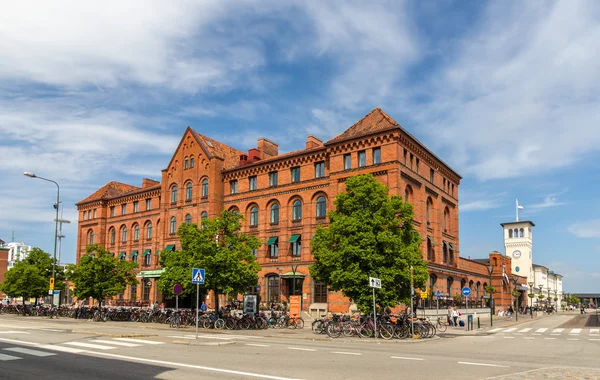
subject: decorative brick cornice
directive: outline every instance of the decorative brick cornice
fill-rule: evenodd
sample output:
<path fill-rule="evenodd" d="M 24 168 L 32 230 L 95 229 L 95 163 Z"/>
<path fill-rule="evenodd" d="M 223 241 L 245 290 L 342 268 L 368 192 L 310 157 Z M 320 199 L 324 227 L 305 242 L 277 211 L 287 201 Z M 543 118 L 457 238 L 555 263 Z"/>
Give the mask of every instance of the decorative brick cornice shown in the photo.
<path fill-rule="evenodd" d="M 308 152 L 301 151 L 296 154 L 284 155 L 280 158 L 275 157 L 264 162 L 260 161 L 223 172 L 223 181 L 227 182 L 231 180 L 239 179 L 266 173 L 287 169 L 309 163 L 327 160 L 328 156 L 327 152 L 324 148 L 319 150 L 312 150 Z"/>
<path fill-rule="evenodd" d="M 303 191 L 307 191 L 329 187 L 329 183 L 322 184 L 300 188 L 298 188 L 270 193 L 266 194 L 258 194 L 252 197 L 247 196 L 250 193 L 252 193 L 256 191 L 235 194 L 230 196 L 236 196 L 240 194 L 245 194 L 246 196 L 238 198 L 234 199 L 224 199 L 224 205 L 228 205 L 240 202 L 240 201 L 247 202 L 254 201 L 260 199 L 269 199 L 281 195 L 293 194 L 297 194 Z M 298 185 L 296 183 L 289 185 Z M 319 178 L 320 181 L 323 178 Z M 277 187 L 278 190 L 281 187 Z"/>
<path fill-rule="evenodd" d="M 439 197 L 439 193 L 429 187 L 430 186 L 425 185 L 425 191 L 430 194 L 437 198 Z"/>
<path fill-rule="evenodd" d="M 456 208 L 456 203 L 455 203 L 451 200 L 447 199 L 446 197 L 442 196 L 442 202 L 443 202 L 454 208 Z"/>

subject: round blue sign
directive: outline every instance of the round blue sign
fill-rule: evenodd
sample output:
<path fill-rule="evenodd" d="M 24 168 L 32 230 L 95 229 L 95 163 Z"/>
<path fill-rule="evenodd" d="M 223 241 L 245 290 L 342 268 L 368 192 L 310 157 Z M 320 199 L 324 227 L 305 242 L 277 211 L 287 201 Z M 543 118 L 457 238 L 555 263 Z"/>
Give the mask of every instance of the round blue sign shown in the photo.
<path fill-rule="evenodd" d="M 462 287 L 462 292 L 463 296 L 470 296 L 471 292 L 471 289 L 468 287 L 464 287 L 463 289 Z"/>
<path fill-rule="evenodd" d="M 182 290 L 183 290 L 181 285 L 179 284 L 175 284 L 173 287 L 173 292 L 176 296 L 177 295 L 181 294 Z"/>

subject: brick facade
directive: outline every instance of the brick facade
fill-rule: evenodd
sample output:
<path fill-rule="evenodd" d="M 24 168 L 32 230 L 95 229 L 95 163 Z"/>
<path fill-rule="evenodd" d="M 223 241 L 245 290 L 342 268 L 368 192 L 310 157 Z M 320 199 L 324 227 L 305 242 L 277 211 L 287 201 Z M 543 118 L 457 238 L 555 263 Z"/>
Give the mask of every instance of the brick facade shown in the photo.
<path fill-rule="evenodd" d="M 175 229 L 187 219 L 200 224 L 200 218 L 217 216 L 223 209 L 234 210 L 245 215 L 243 232 L 255 235 L 264 242 L 256 255 L 262 268 L 259 274 L 260 295 L 263 301 L 286 300 L 294 288 L 294 276 L 296 280 L 296 293 L 302 296 L 304 310 L 315 304 L 323 304 L 331 311 L 348 311 L 349 303 L 345 297 L 330 291 L 316 299 L 319 292 L 307 269 L 313 263 L 309 243 L 318 225 L 328 225 L 327 215 L 318 215 L 317 209 L 324 201 L 326 210 L 330 210 L 337 195 L 345 189 L 345 181 L 349 176 L 370 173 L 389 188 L 390 194 L 400 195 L 414 206 L 415 218 L 414 223 L 423 240 L 423 258 L 430 262 L 430 273 L 440 281 L 452 275 L 455 281 L 489 282 L 486 265 L 459 257 L 458 190 L 461 177 L 380 109 L 375 109 L 339 136 L 325 143 L 314 136 L 308 136 L 304 150 L 279 155 L 277 144 L 267 139 L 259 139 L 256 148 L 243 152 L 200 134 L 188 127 L 162 176 L 161 183 L 145 179 L 141 188 L 112 181 L 78 204 L 79 218 L 77 259 L 83 255 L 93 233 L 93 242 L 102 244 L 117 255 L 125 251 L 127 261 L 134 259 L 133 252 L 137 250 L 141 271 L 160 269 L 156 253 L 170 245 L 180 248 Z M 156 289 L 156 278 L 152 276 L 147 294 L 150 302 L 162 300 Z M 144 285 L 137 285 L 136 299 L 142 299 Z M 276 220 L 271 217 L 274 204 L 279 213 Z M 450 289 L 449 298 L 458 291 L 455 286 Z M 133 299 L 130 288 L 123 297 Z M 277 245 L 277 250 L 266 243 L 270 240 Z M 140 256 L 150 250 L 151 259 Z M 151 207 L 146 209 L 148 199 Z"/>
<path fill-rule="evenodd" d="M 8 260 L 9 248 L 0 246 L 0 283 L 3 283 L 5 279 L 6 272 L 8 271 Z M 7 296 L 2 292 L 0 290 L 0 300 L 3 300 Z"/>

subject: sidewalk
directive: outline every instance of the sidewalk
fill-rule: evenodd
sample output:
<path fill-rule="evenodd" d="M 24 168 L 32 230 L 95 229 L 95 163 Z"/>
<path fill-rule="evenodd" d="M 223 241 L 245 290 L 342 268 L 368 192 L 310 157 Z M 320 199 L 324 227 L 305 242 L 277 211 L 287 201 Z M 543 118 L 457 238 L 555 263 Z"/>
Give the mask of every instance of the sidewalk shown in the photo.
<path fill-rule="evenodd" d="M 534 311 L 533 318 L 528 313 L 527 315 L 521 314 L 518 315 L 518 322 L 514 314 L 512 318 L 506 317 L 493 316 L 492 325 L 490 327 L 490 315 L 477 315 L 480 320 L 480 329 L 477 328 L 477 318 L 474 316 L 473 323 L 473 330 L 468 331 L 466 326 L 462 327 L 449 327 L 445 333 L 439 333 L 442 335 L 463 335 L 467 336 L 472 335 L 487 335 L 491 329 L 504 328 L 515 326 L 533 321 L 537 321 L 559 315 L 576 315 L 572 313 L 567 313 L 547 314 L 542 312 L 538 312 L 538 316 Z M 464 314 L 461 319 L 466 322 L 466 317 Z"/>

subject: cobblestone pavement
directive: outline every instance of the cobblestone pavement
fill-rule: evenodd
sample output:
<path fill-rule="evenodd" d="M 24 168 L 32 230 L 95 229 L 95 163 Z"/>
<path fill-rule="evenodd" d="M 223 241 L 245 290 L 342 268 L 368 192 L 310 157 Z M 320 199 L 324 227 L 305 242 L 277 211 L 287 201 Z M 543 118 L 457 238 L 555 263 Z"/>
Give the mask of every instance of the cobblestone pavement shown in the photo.
<path fill-rule="evenodd" d="M 564 368 L 546 368 L 523 372 L 495 377 L 486 378 L 486 379 L 501 380 L 552 380 L 575 379 L 588 380 L 586 379 L 595 380 L 600 379 L 600 369 L 582 368 Z"/>

